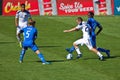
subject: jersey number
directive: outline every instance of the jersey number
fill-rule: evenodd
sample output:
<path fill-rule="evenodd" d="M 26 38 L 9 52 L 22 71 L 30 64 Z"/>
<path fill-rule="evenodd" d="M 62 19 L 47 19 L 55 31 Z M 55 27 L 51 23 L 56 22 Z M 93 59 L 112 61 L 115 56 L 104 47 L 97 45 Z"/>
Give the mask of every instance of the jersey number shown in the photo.
<path fill-rule="evenodd" d="M 26 38 L 29 38 L 30 34 L 30 31 L 27 31 L 26 34 Z"/>

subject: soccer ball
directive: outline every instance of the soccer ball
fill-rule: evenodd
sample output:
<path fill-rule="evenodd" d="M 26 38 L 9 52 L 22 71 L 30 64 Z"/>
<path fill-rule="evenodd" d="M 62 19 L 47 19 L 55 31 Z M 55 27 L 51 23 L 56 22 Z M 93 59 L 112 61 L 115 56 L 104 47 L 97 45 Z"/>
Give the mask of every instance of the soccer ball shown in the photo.
<path fill-rule="evenodd" d="M 71 59 L 73 58 L 73 55 L 69 53 L 66 57 L 66 59 L 70 60 Z"/>

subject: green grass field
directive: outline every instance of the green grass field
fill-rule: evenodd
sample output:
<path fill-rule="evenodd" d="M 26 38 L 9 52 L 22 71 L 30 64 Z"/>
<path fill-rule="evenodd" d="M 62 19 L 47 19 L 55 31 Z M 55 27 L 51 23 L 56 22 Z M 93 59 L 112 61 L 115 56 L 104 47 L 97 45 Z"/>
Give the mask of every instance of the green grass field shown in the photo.
<path fill-rule="evenodd" d="M 97 56 L 93 53 L 88 50 L 86 46 L 80 47 L 80 48 L 83 53 L 83 57 L 80 59 L 75 59 L 76 57 L 76 52 L 74 52 L 74 60 L 70 60 L 70 61 L 66 60 L 65 55 L 66 57 L 67 53 L 65 50 L 66 47 L 68 47 L 72 46 L 72 43 L 80 37 L 82 36 L 81 31 L 77 32 L 67 33 L 63 33 L 64 28 L 65 29 L 69 29 L 75 26 L 76 22 L 75 21 L 76 17 L 72 16 L 62 17 L 54 16 L 47 17 L 49 16 L 43 17 L 45 16 L 34 16 L 33 19 L 37 21 L 37 22 L 36 26 L 39 32 L 38 34 L 38 38 L 36 42 L 41 51 L 44 55 L 47 60 L 47 61 L 51 61 L 53 63 L 50 65 L 42 65 L 42 64 L 36 54 L 35 54 L 29 49 L 26 53 L 25 57 L 24 58 L 24 63 L 22 64 L 19 63 L 19 53 L 21 49 L 18 45 L 16 38 L 15 31 L 16 33 L 16 29 L 14 25 L 14 17 L 6 17 L 0 16 L 0 80 L 120 80 L 120 20 L 120 16 L 96 16 L 95 18 L 102 24 L 104 29 L 101 33 L 97 38 L 97 45 L 100 47 L 106 48 L 111 50 L 111 58 L 107 59 L 104 61 L 99 61 Z M 83 16 L 84 20 L 87 20 L 87 17 Z M 102 54 L 106 56 L 104 53 Z"/>

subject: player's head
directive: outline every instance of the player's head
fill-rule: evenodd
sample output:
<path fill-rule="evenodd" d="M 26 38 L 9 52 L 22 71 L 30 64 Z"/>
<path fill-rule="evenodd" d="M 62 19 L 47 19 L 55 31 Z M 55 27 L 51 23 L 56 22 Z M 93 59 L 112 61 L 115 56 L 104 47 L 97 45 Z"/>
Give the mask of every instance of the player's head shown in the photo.
<path fill-rule="evenodd" d="M 21 11 L 24 11 L 25 9 L 25 4 L 21 4 Z"/>
<path fill-rule="evenodd" d="M 76 20 L 77 23 L 79 24 L 83 21 L 82 17 L 78 17 Z"/>
<path fill-rule="evenodd" d="M 27 24 L 34 27 L 35 27 L 35 25 L 36 21 L 31 21 Z"/>
<path fill-rule="evenodd" d="M 89 13 L 88 11 L 88 18 L 94 17 L 94 13 L 90 11 Z"/>

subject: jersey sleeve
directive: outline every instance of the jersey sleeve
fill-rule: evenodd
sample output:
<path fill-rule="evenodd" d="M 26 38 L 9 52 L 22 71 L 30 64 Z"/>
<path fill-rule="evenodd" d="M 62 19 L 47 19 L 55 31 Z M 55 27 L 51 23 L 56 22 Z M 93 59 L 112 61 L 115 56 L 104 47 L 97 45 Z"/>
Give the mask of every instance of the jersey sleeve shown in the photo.
<path fill-rule="evenodd" d="M 77 24 L 76 29 L 82 29 L 82 25 L 78 25 Z"/>
<path fill-rule="evenodd" d="M 17 11 L 16 14 L 15 18 L 19 18 L 19 15 L 20 11 Z"/>
<path fill-rule="evenodd" d="M 100 28 L 101 26 L 101 24 L 100 23 L 96 21 L 96 26 Z"/>

